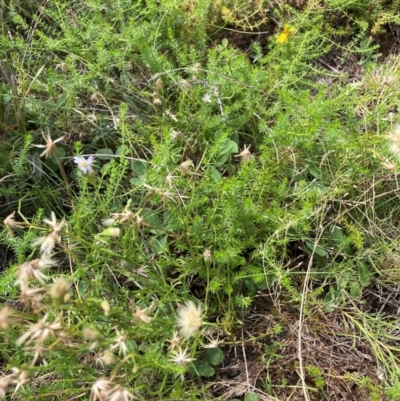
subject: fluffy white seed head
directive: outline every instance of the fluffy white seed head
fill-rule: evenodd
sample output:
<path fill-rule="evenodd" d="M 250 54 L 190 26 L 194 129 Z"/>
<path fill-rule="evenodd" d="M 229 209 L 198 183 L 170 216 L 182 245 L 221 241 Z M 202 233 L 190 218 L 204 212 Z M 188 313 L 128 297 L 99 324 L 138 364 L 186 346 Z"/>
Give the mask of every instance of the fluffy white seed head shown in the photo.
<path fill-rule="evenodd" d="M 177 324 L 180 330 L 180 333 L 183 337 L 188 338 L 194 335 L 200 328 L 203 322 L 201 314 L 202 314 L 202 309 L 200 305 L 196 305 L 193 301 L 187 301 L 178 311 Z"/>

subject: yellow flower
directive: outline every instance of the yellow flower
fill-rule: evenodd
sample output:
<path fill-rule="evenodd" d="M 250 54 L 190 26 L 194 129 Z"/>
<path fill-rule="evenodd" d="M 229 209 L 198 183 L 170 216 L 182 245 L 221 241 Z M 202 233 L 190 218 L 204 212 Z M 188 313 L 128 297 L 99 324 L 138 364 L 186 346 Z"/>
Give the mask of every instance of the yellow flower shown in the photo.
<path fill-rule="evenodd" d="M 283 31 L 277 38 L 277 42 L 281 44 L 287 43 L 289 38 L 292 34 L 293 33 L 293 29 L 288 25 L 286 24 Z"/>

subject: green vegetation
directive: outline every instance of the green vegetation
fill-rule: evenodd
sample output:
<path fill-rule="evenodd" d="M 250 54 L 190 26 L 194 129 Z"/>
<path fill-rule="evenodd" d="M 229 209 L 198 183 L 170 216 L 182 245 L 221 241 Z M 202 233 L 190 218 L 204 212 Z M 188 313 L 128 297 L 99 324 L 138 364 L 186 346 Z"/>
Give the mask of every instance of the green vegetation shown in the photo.
<path fill-rule="evenodd" d="M 400 48 L 400 2 L 369 0 L 284 0 L 280 2 L 233 0 L 52 1 L 12 0 L 1 3 L 0 117 L 0 198 L 2 227 L 0 232 L 1 274 L 0 342 L 2 348 L 0 398 L 36 400 L 82 400 L 99 401 L 156 400 L 400 400 L 400 360 L 398 304 L 400 210 L 397 165 L 400 158 L 400 119 L 398 115 Z"/>

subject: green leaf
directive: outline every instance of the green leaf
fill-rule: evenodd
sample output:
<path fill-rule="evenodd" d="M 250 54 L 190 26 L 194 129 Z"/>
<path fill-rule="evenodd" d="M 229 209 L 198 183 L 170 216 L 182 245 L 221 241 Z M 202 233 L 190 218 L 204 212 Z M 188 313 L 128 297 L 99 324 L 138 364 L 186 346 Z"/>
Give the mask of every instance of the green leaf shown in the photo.
<path fill-rule="evenodd" d="M 340 303 L 340 297 L 341 291 L 338 287 L 338 286 L 334 284 L 329 286 L 329 291 L 327 295 L 325 297 L 324 301 L 326 304 L 324 307 L 324 311 L 327 312 L 332 312 Z"/>
<path fill-rule="evenodd" d="M 112 150 L 107 148 L 105 148 L 97 150 L 96 155 L 97 158 L 101 160 L 109 160 L 113 159 L 113 156 L 114 154 Z"/>
<path fill-rule="evenodd" d="M 131 167 L 133 171 L 133 172 L 139 176 L 146 174 L 147 170 L 147 162 L 139 160 L 135 160 L 131 162 Z"/>
<path fill-rule="evenodd" d="M 232 154 L 238 153 L 238 147 L 237 143 L 229 139 L 227 140 L 221 144 L 220 149 L 219 156 L 216 163 L 217 166 L 221 166 L 229 159 Z"/>
<path fill-rule="evenodd" d="M 143 179 L 141 178 L 131 178 L 130 181 L 131 184 L 136 187 L 137 186 L 139 186 L 143 184 Z"/>
<path fill-rule="evenodd" d="M 193 375 L 196 375 L 204 377 L 212 377 L 215 373 L 215 372 L 214 368 L 207 364 L 201 361 L 197 360 L 196 359 L 189 367 L 189 373 Z"/>
<path fill-rule="evenodd" d="M 41 180 L 43 173 L 43 166 L 40 157 L 39 153 L 34 153 L 32 156 L 32 162 L 33 172 L 39 180 L 40 178 Z"/>
<path fill-rule="evenodd" d="M 350 255 L 351 251 L 350 247 L 346 242 L 347 238 L 348 237 L 343 234 L 343 230 L 339 227 L 337 226 L 333 226 L 330 233 L 332 238 L 333 242 L 337 248 L 337 249 L 342 250 L 348 255 Z"/>
<path fill-rule="evenodd" d="M 57 159 L 54 155 L 51 156 L 47 163 L 50 163 L 52 167 L 56 170 L 60 169 L 59 168 L 59 164 L 57 160 L 58 159 L 61 162 L 63 162 L 65 157 L 66 157 L 66 153 L 65 149 L 61 147 L 57 147 Z"/>
<path fill-rule="evenodd" d="M 368 268 L 363 262 L 359 261 L 357 262 L 358 268 L 358 273 L 360 284 L 364 287 L 365 287 L 369 286 L 371 282 L 371 278 L 372 274 Z"/>
<path fill-rule="evenodd" d="M 228 40 L 229 39 L 224 38 L 223 40 L 222 38 L 221 45 L 225 48 L 227 48 L 229 43 Z"/>
<path fill-rule="evenodd" d="M 359 297 L 360 296 L 362 292 L 362 288 L 358 282 L 356 281 L 352 281 L 354 282 L 350 283 L 350 292 L 351 296 L 355 297 Z"/>
<path fill-rule="evenodd" d="M 142 214 L 141 214 L 143 218 L 145 223 L 149 225 L 153 228 L 163 228 L 163 225 L 162 221 L 155 211 L 145 208 L 147 209 L 143 209 Z"/>
<path fill-rule="evenodd" d="M 271 285 L 272 284 L 270 280 L 272 279 L 268 277 L 268 273 L 266 276 L 266 278 L 262 277 L 264 278 L 260 281 L 257 281 L 255 284 L 257 288 L 258 291 L 263 291 L 269 288 Z M 274 274 L 276 273 L 272 272 L 274 276 L 276 275 Z M 272 280 L 272 282 L 274 278 L 273 276 Z"/>
<path fill-rule="evenodd" d="M 221 145 L 220 149 L 220 153 L 221 155 L 227 153 L 231 154 L 238 153 L 238 147 L 237 143 L 231 140 L 227 140 Z"/>
<path fill-rule="evenodd" d="M 251 393 L 246 393 L 244 399 L 244 401 L 259 401 L 258 397 L 255 394 Z"/>
<path fill-rule="evenodd" d="M 60 107 L 65 103 L 69 96 L 67 93 L 63 93 L 65 94 L 60 95 L 57 100 L 56 102 L 56 106 L 59 107 Z"/>
<path fill-rule="evenodd" d="M 253 294 L 253 295 L 257 293 L 257 287 L 254 282 L 254 281 L 248 278 L 244 279 L 244 281 L 246 288 L 251 292 L 249 293 Z"/>
<path fill-rule="evenodd" d="M 79 281 L 77 289 L 80 296 L 86 296 L 86 291 L 88 290 L 89 286 L 86 282 L 82 281 Z"/>
<path fill-rule="evenodd" d="M 150 242 L 151 246 L 155 253 L 157 253 L 159 255 L 164 253 L 168 253 L 169 251 L 167 239 L 167 238 L 166 234 L 165 236 L 155 237 L 151 238 L 149 242 Z"/>
<path fill-rule="evenodd" d="M 349 273 L 345 273 L 339 278 L 338 283 L 341 289 L 345 289 L 350 281 L 351 277 Z"/>
<path fill-rule="evenodd" d="M 208 170 L 211 178 L 215 181 L 220 181 L 221 179 L 221 175 L 218 170 L 214 167 L 213 166 L 209 166 Z"/>
<path fill-rule="evenodd" d="M 127 147 L 124 145 L 120 146 L 119 146 L 116 151 L 115 154 L 117 156 L 123 157 L 127 151 Z"/>
<path fill-rule="evenodd" d="M 223 360 L 224 356 L 223 351 L 219 348 L 208 348 L 205 355 L 205 360 L 209 365 L 216 366 L 221 364 Z"/>
<path fill-rule="evenodd" d="M 93 174 L 89 174 L 85 176 L 88 183 L 92 185 L 93 186 L 97 185 L 96 184 L 96 176 Z"/>
<path fill-rule="evenodd" d="M 310 189 L 315 189 L 319 190 L 322 194 L 326 194 L 327 193 L 329 188 L 324 185 L 319 181 L 313 181 L 309 186 Z"/>
<path fill-rule="evenodd" d="M 316 255 L 321 258 L 325 258 L 327 255 L 327 253 L 323 247 L 319 245 L 318 244 L 315 248 L 315 255 Z M 305 241 L 305 244 L 307 248 L 310 252 L 313 252 L 314 248 L 314 243 L 313 243 L 309 241 Z"/>
<path fill-rule="evenodd" d="M 333 226 L 331 230 L 331 236 L 334 241 L 337 245 L 339 248 L 341 245 L 344 241 L 346 237 L 344 235 L 342 229 L 337 226 Z"/>

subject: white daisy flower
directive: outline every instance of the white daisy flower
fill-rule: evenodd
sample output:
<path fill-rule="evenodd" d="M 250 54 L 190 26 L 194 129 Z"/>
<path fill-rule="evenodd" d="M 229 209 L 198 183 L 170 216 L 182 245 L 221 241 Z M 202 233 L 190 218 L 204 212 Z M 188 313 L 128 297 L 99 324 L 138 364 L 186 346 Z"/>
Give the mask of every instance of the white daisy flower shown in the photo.
<path fill-rule="evenodd" d="M 93 167 L 94 160 L 94 156 L 90 155 L 86 160 L 85 157 L 80 157 L 76 156 L 74 157 L 74 161 L 81 172 L 86 175 L 87 174 L 91 174 L 94 172 Z"/>

